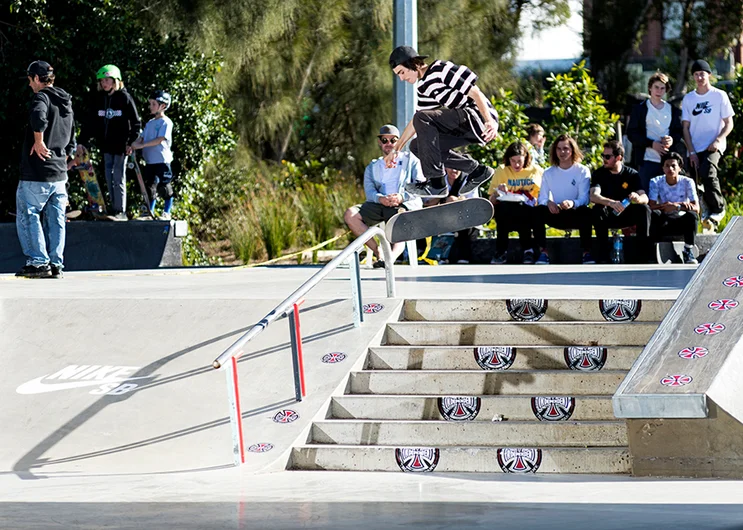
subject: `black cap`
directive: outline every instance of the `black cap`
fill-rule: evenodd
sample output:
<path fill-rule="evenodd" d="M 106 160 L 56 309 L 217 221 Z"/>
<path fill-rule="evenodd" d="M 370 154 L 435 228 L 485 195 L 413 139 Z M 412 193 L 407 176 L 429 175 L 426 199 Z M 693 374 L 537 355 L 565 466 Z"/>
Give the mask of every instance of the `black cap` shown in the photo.
<path fill-rule="evenodd" d="M 692 65 L 691 69 L 691 73 L 693 74 L 699 71 L 703 71 L 711 74 L 712 72 L 708 62 L 701 60 L 696 60 Z"/>
<path fill-rule="evenodd" d="M 27 68 L 27 76 L 32 76 L 30 77 L 38 76 L 41 78 L 54 74 L 52 66 L 48 63 L 44 61 L 39 60 L 31 63 Z"/>
<path fill-rule="evenodd" d="M 394 69 L 396 67 L 402 63 L 414 58 L 419 58 L 424 59 L 428 57 L 427 55 L 419 55 L 415 49 L 409 46 L 400 46 L 395 48 L 391 54 L 389 59 L 390 67 Z"/>

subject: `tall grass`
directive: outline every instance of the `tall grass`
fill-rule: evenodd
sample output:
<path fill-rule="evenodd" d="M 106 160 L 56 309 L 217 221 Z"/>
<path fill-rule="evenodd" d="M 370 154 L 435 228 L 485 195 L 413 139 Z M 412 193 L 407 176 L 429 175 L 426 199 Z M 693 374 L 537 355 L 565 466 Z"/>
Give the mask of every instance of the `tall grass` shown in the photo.
<path fill-rule="evenodd" d="M 264 258 L 271 259 L 289 252 L 316 245 L 333 237 L 341 230 L 347 230 L 342 217 L 347 208 L 362 201 L 363 194 L 359 186 L 350 180 L 340 179 L 329 185 L 306 183 L 296 188 L 288 188 L 277 185 L 267 179 L 261 179 L 248 195 L 231 209 L 225 220 L 225 230 L 236 256 L 246 263 Z"/>

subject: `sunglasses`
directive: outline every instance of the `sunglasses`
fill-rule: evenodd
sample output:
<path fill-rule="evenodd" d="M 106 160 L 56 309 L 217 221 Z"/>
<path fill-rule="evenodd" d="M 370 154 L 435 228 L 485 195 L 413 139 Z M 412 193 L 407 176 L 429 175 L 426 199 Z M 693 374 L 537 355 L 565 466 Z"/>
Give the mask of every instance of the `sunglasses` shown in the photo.
<path fill-rule="evenodd" d="M 602 158 L 605 160 L 609 160 L 616 156 L 617 155 L 611 154 L 602 154 Z"/>
<path fill-rule="evenodd" d="M 382 144 L 385 145 L 389 143 L 389 144 L 393 144 L 399 139 L 397 138 L 391 139 L 383 138 L 380 137 L 379 139 Z"/>

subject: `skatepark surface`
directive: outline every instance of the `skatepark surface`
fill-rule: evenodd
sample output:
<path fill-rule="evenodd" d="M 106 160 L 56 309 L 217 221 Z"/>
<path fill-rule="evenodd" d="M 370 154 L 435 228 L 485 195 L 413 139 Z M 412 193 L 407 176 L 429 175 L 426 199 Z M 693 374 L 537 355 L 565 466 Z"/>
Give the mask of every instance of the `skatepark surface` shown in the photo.
<path fill-rule="evenodd" d="M 245 444 L 272 444 L 270 452 L 248 454 L 243 467 L 233 467 L 224 372 L 212 369 L 212 360 L 318 270 L 318 266 L 68 273 L 64 280 L 24 280 L 0 274 L 0 351 L 5 362 L 1 394 L 3 422 L 0 438 L 0 528 L 491 528 L 496 525 L 503 528 L 743 528 L 743 481 L 643 480 L 624 476 L 527 476 L 285 471 L 288 450 L 305 435 L 313 418 L 323 414 L 329 396 L 346 381 L 347 373 L 362 361 L 368 344 L 398 312 L 404 298 L 602 298 L 675 299 L 696 270 L 693 266 L 465 266 L 396 267 L 397 299 L 386 299 L 383 271 L 362 269 L 363 303 L 378 302 L 385 309 L 366 317 L 361 328 L 352 327 L 349 270 L 339 268 L 310 292 L 302 306 L 301 316 L 308 395 L 301 403 L 295 403 L 287 320 L 279 319 L 251 342 L 238 363 Z M 275 413 L 286 410 L 294 411 L 299 419 L 287 425 L 272 421 Z M 341 364 L 325 364 L 320 360 L 331 351 L 347 355 Z"/>

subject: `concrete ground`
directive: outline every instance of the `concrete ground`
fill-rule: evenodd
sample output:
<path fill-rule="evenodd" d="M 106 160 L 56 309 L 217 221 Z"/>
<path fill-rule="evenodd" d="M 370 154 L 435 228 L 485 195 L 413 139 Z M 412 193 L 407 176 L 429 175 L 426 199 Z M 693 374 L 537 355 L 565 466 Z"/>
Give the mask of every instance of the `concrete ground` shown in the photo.
<path fill-rule="evenodd" d="M 493 528 L 679 528 L 743 528 L 743 482 L 634 479 L 610 476 L 536 476 L 302 472 L 282 470 L 290 446 L 304 437 L 312 418 L 323 414 L 328 397 L 341 386 L 388 320 L 396 319 L 402 298 L 607 298 L 664 299 L 676 297 L 695 270 L 687 266 L 500 266 L 445 266 L 437 267 L 396 267 L 398 299 L 386 300 L 383 272 L 362 269 L 364 301 L 386 306 L 357 329 L 351 327 L 348 270 L 337 270 L 308 295 L 301 313 L 309 396 L 300 403 L 294 402 L 286 320 L 277 321 L 253 342 L 239 362 L 246 443 L 273 443 L 269 453 L 251 453 L 243 468 L 232 467 L 224 375 L 210 368 L 211 361 L 249 327 L 317 271 L 318 267 L 279 267 L 232 270 L 165 270 L 118 273 L 69 273 L 64 280 L 23 280 L 0 274 L 0 354 L 5 361 L 0 394 L 2 425 L 0 432 L 0 528 Z M 77 380 L 68 374 L 93 364 L 102 367 L 103 379 Z M 286 426 L 271 421 L 276 411 L 294 409 L 300 419 Z M 336 351 L 346 352 L 346 360 L 334 366 L 319 362 L 323 355 Z M 124 368 L 129 382 L 106 379 L 105 372 Z M 137 385 L 121 394 L 111 394 L 119 385 Z"/>

